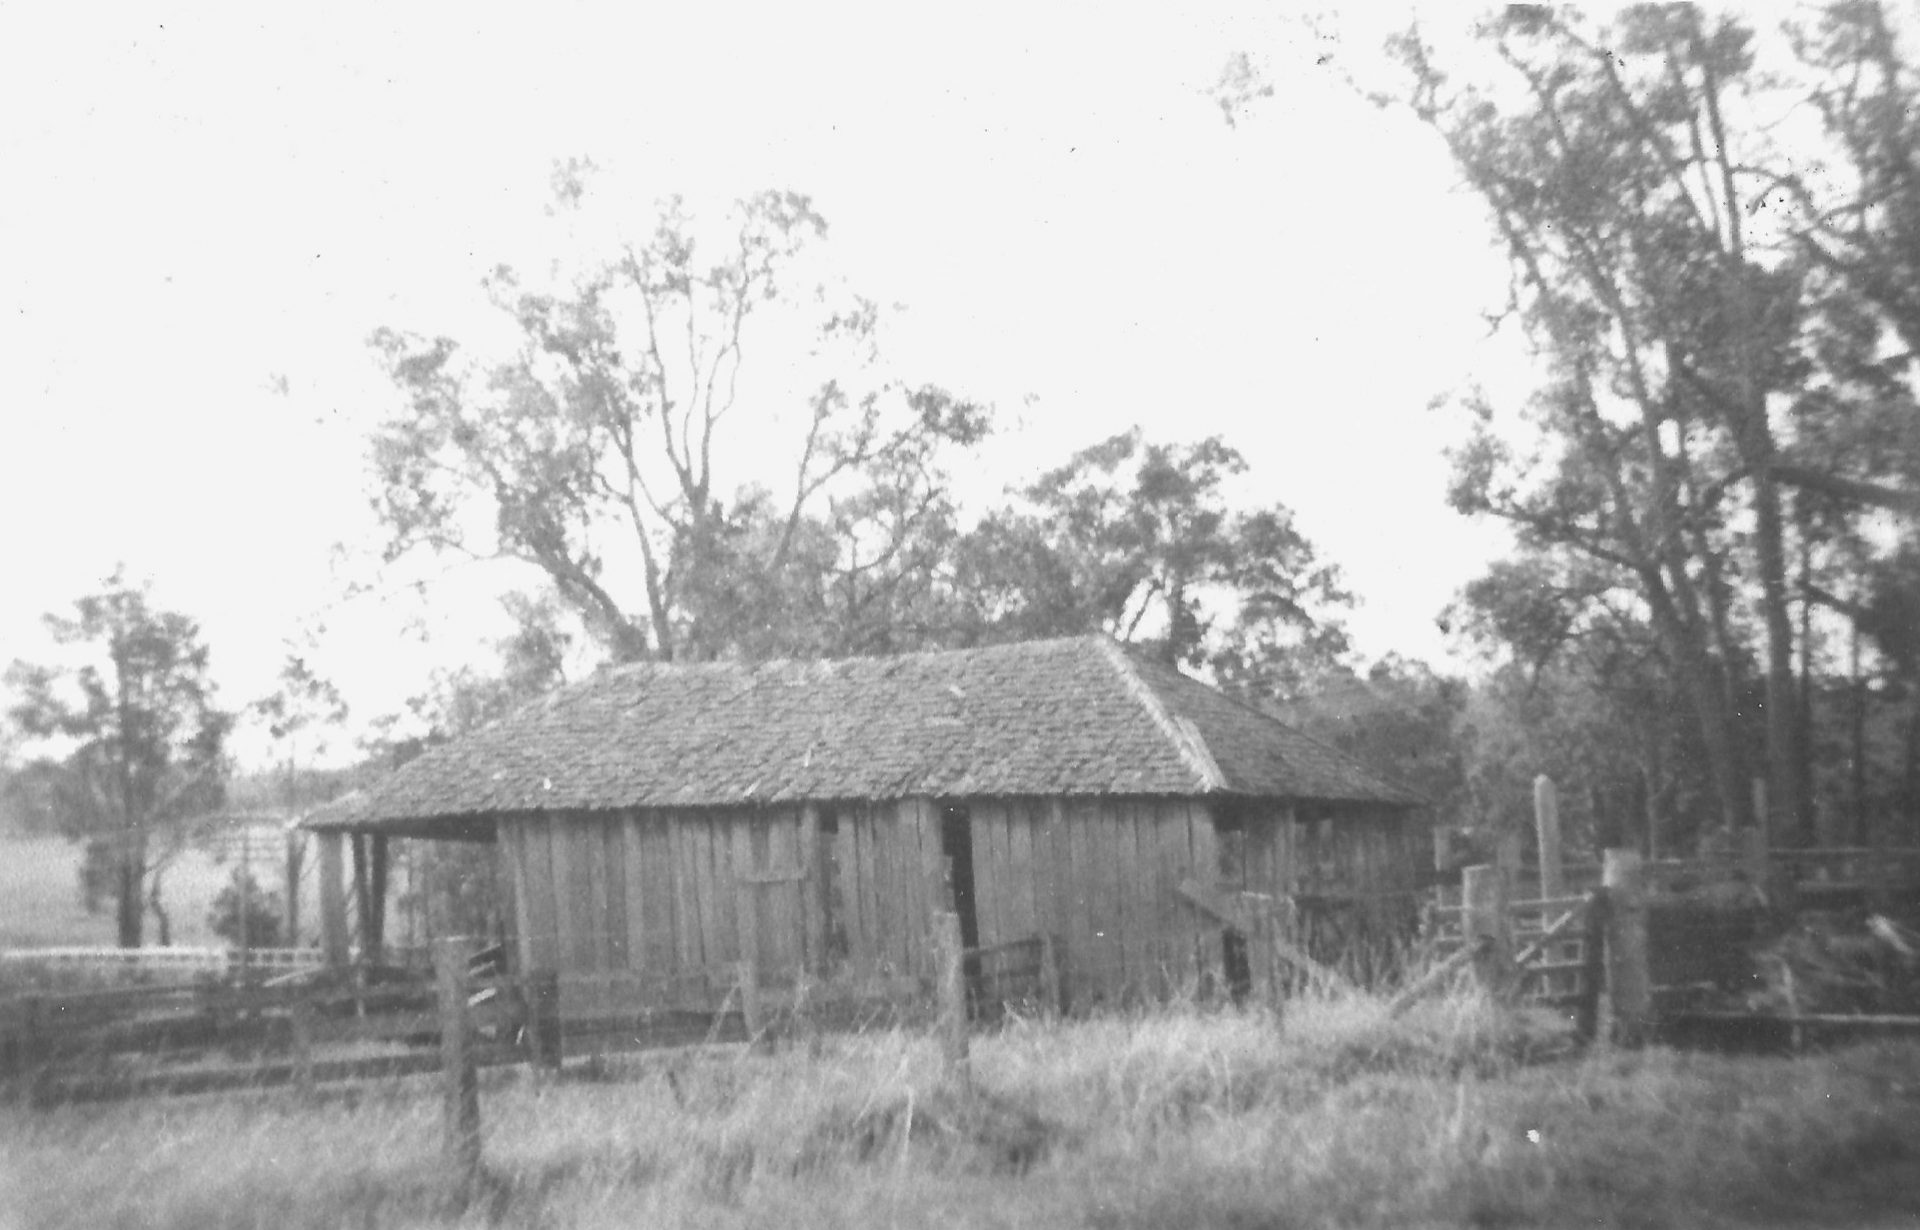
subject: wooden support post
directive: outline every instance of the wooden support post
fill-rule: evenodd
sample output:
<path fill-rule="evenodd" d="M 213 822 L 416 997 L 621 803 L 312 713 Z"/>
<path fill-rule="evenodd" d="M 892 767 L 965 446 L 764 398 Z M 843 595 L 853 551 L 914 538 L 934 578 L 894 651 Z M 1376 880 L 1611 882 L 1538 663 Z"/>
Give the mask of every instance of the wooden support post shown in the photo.
<path fill-rule="evenodd" d="M 240 829 L 240 862 L 238 883 L 239 909 L 238 927 L 240 939 L 239 965 L 241 981 L 246 982 L 250 971 L 252 940 L 252 889 L 250 828 L 243 824 Z"/>
<path fill-rule="evenodd" d="M 964 1089 L 969 1082 L 967 1023 L 963 949 L 959 916 L 952 911 L 942 910 L 935 914 L 934 936 L 938 967 L 939 1015 L 938 1033 L 940 1038 L 944 1070 L 949 1079 Z"/>
<path fill-rule="evenodd" d="M 1603 886 L 1588 893 L 1583 941 L 1580 992 L 1576 1010 L 1576 1028 L 1580 1037 L 1591 1044 L 1599 1038 L 1600 1005 L 1605 976 L 1606 939 L 1610 902 L 1607 890 Z"/>
<path fill-rule="evenodd" d="M 304 988 L 296 993 L 289 1005 L 291 1044 L 292 1081 L 296 1094 L 303 1100 L 310 1100 L 314 1093 L 313 1027 L 315 1016 L 315 1004 L 310 994 Z"/>
<path fill-rule="evenodd" d="M 1255 1003 L 1277 1009 L 1281 1000 L 1283 983 L 1275 950 L 1275 920 L 1270 911 L 1257 909 L 1248 911 L 1246 937 L 1251 994 Z"/>
<path fill-rule="evenodd" d="M 300 932 L 301 915 L 300 908 L 300 884 L 304 851 L 302 835 L 296 831 L 288 831 L 285 836 L 284 844 L 285 888 L 285 944 L 291 947 L 301 947 Z"/>
<path fill-rule="evenodd" d="M 1604 852 L 1603 883 L 1608 899 L 1605 965 L 1610 1039 L 1620 1045 L 1638 1045 L 1646 1037 L 1651 1015 L 1651 994 L 1647 947 L 1647 910 L 1641 858 L 1637 849 L 1611 849 Z"/>
<path fill-rule="evenodd" d="M 1463 873 L 1462 941 L 1475 954 L 1472 960 L 1477 982 L 1488 994 L 1503 995 L 1512 981 L 1512 945 L 1510 920 L 1508 912 L 1508 874 L 1503 866 L 1482 864 L 1466 868 Z"/>
<path fill-rule="evenodd" d="M 1061 971 L 1056 944 L 1052 935 L 1043 933 L 1040 937 L 1040 977 L 1043 1013 L 1049 1017 L 1057 1017 L 1065 1012 Z"/>
<path fill-rule="evenodd" d="M 481 1176 L 481 1128 L 476 1067 L 468 1033 L 467 1011 L 468 979 L 466 942 L 456 936 L 435 941 L 433 955 L 438 998 L 444 1102 L 444 1148 L 451 1181 L 461 1193 L 473 1192 Z"/>
<path fill-rule="evenodd" d="M 347 912 L 344 881 L 343 834 L 336 831 L 323 831 L 317 834 L 319 855 L 318 873 L 323 947 L 326 964 L 334 969 L 345 968 L 349 963 Z"/>
<path fill-rule="evenodd" d="M 771 1049 L 771 1040 L 764 1016 L 756 962 L 750 958 L 737 963 L 737 978 L 744 1026 L 750 1051 Z"/>
<path fill-rule="evenodd" d="M 526 976 L 528 1019 L 527 1029 L 534 1062 L 538 1067 L 554 1072 L 561 1071 L 564 1049 L 558 975 L 555 970 L 535 970 Z"/>
<path fill-rule="evenodd" d="M 385 911 L 389 874 L 389 838 L 382 833 L 369 836 L 367 843 L 369 852 L 368 897 L 366 913 L 366 930 L 362 937 L 363 959 L 376 965 L 383 960 Z"/>
<path fill-rule="evenodd" d="M 1544 899 L 1560 898 L 1564 892 L 1564 874 L 1562 857 L 1560 821 L 1556 785 L 1549 776 L 1543 774 L 1536 777 L 1534 784 L 1534 804 L 1539 863 L 1539 896 Z"/>

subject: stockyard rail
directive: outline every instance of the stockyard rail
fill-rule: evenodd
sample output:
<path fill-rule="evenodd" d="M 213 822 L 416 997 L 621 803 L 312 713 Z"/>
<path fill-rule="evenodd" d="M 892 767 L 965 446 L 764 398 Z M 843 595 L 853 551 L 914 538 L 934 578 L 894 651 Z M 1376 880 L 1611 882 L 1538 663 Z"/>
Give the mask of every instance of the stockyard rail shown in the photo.
<path fill-rule="evenodd" d="M 94 971 L 107 975 L 149 981 L 184 978 L 223 977 L 248 967 L 258 970 L 286 972 L 319 968 L 324 956 L 318 948 L 280 948 L 150 947 L 138 948 L 69 946 L 0 951 L 0 987 L 4 987 L 9 973 L 35 968 Z"/>
<path fill-rule="evenodd" d="M 1512 999 L 1573 1012 L 1584 1033 L 1594 1036 L 1603 1000 L 1617 1019 L 1624 999 L 1629 1036 L 1797 1047 L 1810 1039 L 1920 1031 L 1920 1017 L 1879 1012 L 1809 1012 L 1794 1000 L 1790 980 L 1785 1008 L 1766 1012 L 1752 955 L 1757 946 L 1790 930 L 1806 910 L 1910 908 L 1920 896 L 1920 850 L 1820 849 L 1768 852 L 1761 848 L 1758 857 L 1644 860 L 1631 850 L 1609 851 L 1597 886 L 1582 892 L 1516 898 L 1517 891 L 1594 879 L 1585 867 L 1531 875 L 1514 865 L 1486 864 L 1463 869 L 1460 887 L 1440 889 L 1427 907 L 1423 933 L 1433 972 L 1398 1000 L 1399 1007 L 1471 968 L 1482 983 Z"/>
<path fill-rule="evenodd" d="M 284 1085 L 296 1086 L 434 1070 L 446 1023 L 432 982 L 417 969 L 361 965 L 345 972 L 303 968 L 277 975 L 256 966 L 242 979 L 235 964 L 223 968 L 236 976 L 95 990 L 31 991 L 0 997 L 0 1078 L 35 1104 Z M 749 963 L 734 963 L 661 977 L 535 973 L 511 977 L 496 974 L 499 949 L 470 955 L 466 1011 L 477 1065 L 535 1063 L 556 1068 L 564 1056 L 714 1042 L 768 1045 L 777 1037 L 804 1032 L 861 1029 L 882 1021 L 929 1020 L 935 1015 L 935 987 L 920 979 L 897 978 L 837 984 L 810 981 L 802 971 L 760 971 Z M 987 1021 L 1008 1012 L 1051 1013 L 1060 1008 L 1060 972 L 1051 938 L 1033 938 L 961 951 L 964 1017 Z"/>

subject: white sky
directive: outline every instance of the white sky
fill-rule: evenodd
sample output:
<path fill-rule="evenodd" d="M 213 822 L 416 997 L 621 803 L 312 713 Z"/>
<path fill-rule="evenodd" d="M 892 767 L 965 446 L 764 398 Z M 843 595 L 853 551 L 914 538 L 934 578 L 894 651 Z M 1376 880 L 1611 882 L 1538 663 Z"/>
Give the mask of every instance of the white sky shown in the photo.
<path fill-rule="evenodd" d="M 120 560 L 155 579 L 159 600 L 201 618 L 229 706 L 261 696 L 304 618 L 324 609 L 330 633 L 315 657 L 368 719 L 420 688 L 427 666 L 470 650 L 479 581 L 441 586 L 422 604 L 341 599 L 331 547 L 372 548 L 362 434 L 389 404 L 363 342 L 381 324 L 459 334 L 493 264 L 540 261 L 550 163 L 587 154 L 638 187 L 636 217 L 653 193 L 729 196 L 766 186 L 809 192 L 832 225 L 832 257 L 853 287 L 909 309 L 892 330 L 891 360 L 913 375 L 998 404 L 1009 427 L 971 479 L 984 498 L 1137 421 L 1156 439 L 1221 433 L 1251 461 L 1250 498 L 1282 500 L 1365 601 L 1351 621 L 1363 654 L 1445 655 L 1432 618 L 1501 541 L 1445 508 L 1443 450 L 1462 426 L 1426 403 L 1469 379 L 1524 380 L 1509 346 L 1485 342 L 1480 311 L 1500 301 L 1504 272 L 1431 141 L 1350 95 L 1273 5 L 1016 5 L 824 7 L 480 6 L 63 6 L 47 2 L 0 9 L 0 601 L 0 662 L 46 653 L 37 618 L 92 588 Z M 1277 92 L 1233 129 L 1207 94 L 1233 51 L 1265 57 Z M 398 637 L 400 618 L 422 612 L 435 643 Z"/>

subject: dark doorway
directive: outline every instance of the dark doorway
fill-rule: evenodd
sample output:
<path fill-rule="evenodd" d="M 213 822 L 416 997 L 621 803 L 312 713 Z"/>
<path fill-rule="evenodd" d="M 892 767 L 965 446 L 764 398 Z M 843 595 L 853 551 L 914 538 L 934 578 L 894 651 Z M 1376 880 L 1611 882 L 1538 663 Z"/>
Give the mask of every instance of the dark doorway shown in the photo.
<path fill-rule="evenodd" d="M 963 947 L 970 949 L 978 948 L 980 941 L 975 899 L 975 878 L 969 813 L 965 807 L 951 806 L 942 809 L 941 846 L 949 873 L 953 907 L 959 918 Z"/>

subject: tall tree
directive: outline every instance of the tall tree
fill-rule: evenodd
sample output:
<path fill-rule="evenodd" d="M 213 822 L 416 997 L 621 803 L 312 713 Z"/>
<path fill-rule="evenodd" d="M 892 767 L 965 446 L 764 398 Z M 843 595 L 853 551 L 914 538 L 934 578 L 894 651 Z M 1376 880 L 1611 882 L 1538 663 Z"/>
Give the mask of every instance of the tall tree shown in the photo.
<path fill-rule="evenodd" d="M 663 205 L 649 237 L 595 257 L 560 290 L 532 290 L 505 267 L 488 280 L 489 294 L 519 340 L 509 358 L 469 361 L 455 341 L 380 330 L 372 342 L 407 402 L 374 439 L 379 510 L 391 532 L 390 557 L 418 547 L 518 559 L 535 567 L 616 659 L 804 652 L 847 635 L 821 630 L 818 621 L 857 615 L 878 585 L 928 563 L 915 544 L 947 514 L 945 455 L 987 431 L 988 412 L 933 385 L 907 382 L 881 370 L 877 305 L 806 280 L 827 224 L 805 195 L 768 190 L 740 201 L 717 239 L 676 200 Z M 766 455 L 781 410 L 796 423 L 783 479 L 773 484 L 747 470 L 741 458 Z M 560 213 L 571 214 L 588 195 L 586 169 L 573 165 L 558 174 Z M 804 371 L 812 389 L 783 390 L 767 374 Z"/>
<path fill-rule="evenodd" d="M 1338 613 L 1351 602 L 1336 567 L 1323 561 L 1282 504 L 1247 510 L 1232 508 L 1227 486 L 1247 469 L 1244 457 L 1217 436 L 1184 446 L 1148 442 L 1138 428 L 1083 449 L 1024 489 L 1014 504 L 988 516 L 960 549 L 959 587 L 976 605 L 976 616 L 990 637 L 1050 635 L 1102 629 L 1123 639 L 1149 641 L 1167 661 L 1213 667 L 1227 683 L 1267 692 L 1288 690 L 1315 667 L 1329 663 L 1346 648 Z"/>
<path fill-rule="evenodd" d="M 1598 29 L 1564 10 L 1516 5 L 1481 30 L 1498 71 L 1468 80 L 1450 73 L 1416 33 L 1393 45 L 1409 76 L 1401 100 L 1442 138 L 1513 262 L 1513 299 L 1550 376 L 1534 407 L 1537 449 L 1521 456 L 1486 429 L 1462 451 L 1456 504 L 1515 522 L 1529 550 L 1575 552 L 1634 584 L 1699 719 L 1725 817 L 1746 820 L 1737 711 L 1744 641 L 1756 639 L 1775 829 L 1789 842 L 1812 836 L 1808 753 L 1796 678 L 1790 563 L 1798 552 L 1782 489 L 1804 487 L 1859 505 L 1914 507 L 1914 488 L 1881 481 L 1903 468 L 1862 471 L 1832 444 L 1859 435 L 1863 397 L 1883 427 L 1912 414 L 1911 378 L 1881 362 L 1902 304 L 1872 282 L 1886 266 L 1857 256 L 1902 235 L 1884 216 L 1891 195 L 1865 205 L 1871 185 L 1912 175 L 1911 126 L 1889 138 L 1900 154 L 1853 158 L 1864 170 L 1831 192 L 1803 173 L 1805 134 L 1782 133 L 1794 103 L 1825 97 L 1832 131 L 1863 124 L 1846 102 L 1878 53 L 1898 59 L 1875 5 L 1833 5 L 1823 38 L 1804 44 L 1811 80 L 1758 71 L 1752 31 L 1689 5 L 1636 5 Z"/>
<path fill-rule="evenodd" d="M 152 906 L 164 921 L 157 894 L 143 895 L 149 876 L 179 847 L 183 825 L 220 805 L 226 768 L 222 746 L 233 719 L 215 705 L 207 648 L 194 621 L 181 613 L 153 609 L 147 585 L 132 583 L 117 569 L 98 593 L 78 599 L 72 616 L 49 615 L 45 620 L 57 643 L 74 648 L 85 660 L 78 666 L 36 665 L 15 661 L 6 677 L 17 696 L 10 715 L 26 735 L 72 746 L 59 764 L 47 763 L 53 786 L 48 800 L 64 832 L 88 842 L 110 867 L 117 912 L 118 943 L 128 948 L 141 945 L 143 909 Z"/>

